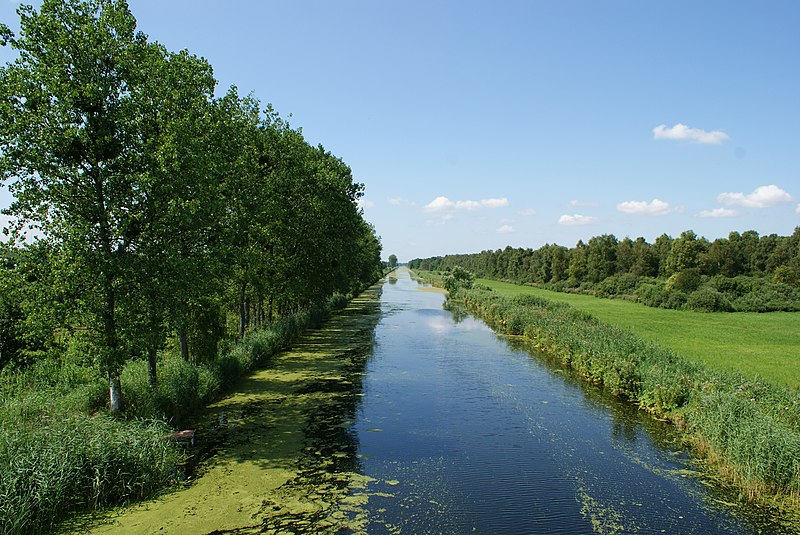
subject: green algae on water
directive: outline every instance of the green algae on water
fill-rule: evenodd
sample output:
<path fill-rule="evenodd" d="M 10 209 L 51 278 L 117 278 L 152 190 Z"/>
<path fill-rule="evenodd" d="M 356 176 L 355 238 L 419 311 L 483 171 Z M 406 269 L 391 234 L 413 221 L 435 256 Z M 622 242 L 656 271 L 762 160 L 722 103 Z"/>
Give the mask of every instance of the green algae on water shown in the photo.
<path fill-rule="evenodd" d="M 373 332 L 380 315 L 380 286 L 375 285 L 330 320 L 322 328 L 308 332 L 292 349 L 277 356 L 270 368 L 253 373 L 239 384 L 236 392 L 210 406 L 194 423 L 200 447 L 209 449 L 210 457 L 201 464 L 191 485 L 147 502 L 119 509 L 96 520 L 90 531 L 94 533 L 130 533 L 291 532 L 296 533 L 363 532 L 369 522 L 363 508 L 371 496 L 365 489 L 372 480 L 360 475 L 356 444 L 350 431 L 361 396 L 363 369 L 371 353 Z"/>

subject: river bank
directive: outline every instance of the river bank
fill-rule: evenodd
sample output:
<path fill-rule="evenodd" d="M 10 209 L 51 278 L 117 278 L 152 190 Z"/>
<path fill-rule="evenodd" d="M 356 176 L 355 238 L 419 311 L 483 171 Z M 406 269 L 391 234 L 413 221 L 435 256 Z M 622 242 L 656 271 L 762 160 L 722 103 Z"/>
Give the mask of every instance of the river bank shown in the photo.
<path fill-rule="evenodd" d="M 242 532 L 289 529 L 296 533 L 315 533 L 346 524 L 359 525 L 358 499 L 344 499 L 365 483 L 355 469 L 356 447 L 344 437 L 359 398 L 361 374 L 371 349 L 373 329 L 379 317 L 381 286 L 372 287 L 330 318 L 322 328 L 310 331 L 290 350 L 279 354 L 269 368 L 257 371 L 241 381 L 236 392 L 209 406 L 192 424 L 197 430 L 198 448 L 209 448 L 212 454 L 183 489 L 165 493 L 156 499 L 113 511 L 98 517 L 80 519 L 64 527 L 64 531 L 79 531 L 93 533 L 202 533 L 231 531 Z"/>
<path fill-rule="evenodd" d="M 740 375 L 711 372 L 701 365 L 687 361 L 672 352 L 640 339 L 630 333 L 602 323 L 591 315 L 565 305 L 530 296 L 508 297 L 484 290 L 460 290 L 454 297 L 500 332 L 527 337 L 540 349 L 575 371 L 586 381 L 600 385 L 611 394 L 637 403 L 640 408 L 656 417 L 670 421 L 685 433 L 686 441 L 721 481 L 758 506 L 773 509 L 777 515 L 788 519 L 787 529 L 800 530 L 800 400 L 795 392 L 769 384 L 753 381 Z"/>

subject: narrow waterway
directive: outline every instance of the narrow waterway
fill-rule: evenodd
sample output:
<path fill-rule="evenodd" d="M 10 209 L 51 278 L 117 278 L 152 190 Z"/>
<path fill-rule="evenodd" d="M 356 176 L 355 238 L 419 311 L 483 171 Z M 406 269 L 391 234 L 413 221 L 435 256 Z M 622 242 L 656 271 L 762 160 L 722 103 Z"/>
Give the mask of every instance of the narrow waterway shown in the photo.
<path fill-rule="evenodd" d="M 768 519 L 757 519 L 729 504 L 693 471 L 672 429 L 578 381 L 513 341 L 496 336 L 481 320 L 442 309 L 443 295 L 425 290 L 402 269 L 382 290 L 382 317 L 376 328 L 374 351 L 364 374 L 363 395 L 354 425 L 361 473 L 373 480 L 364 491 L 370 498 L 364 505 L 371 533 L 726 533 L 773 532 Z"/>
<path fill-rule="evenodd" d="M 691 534 L 788 532 L 767 512 L 760 512 L 727 496 L 695 471 L 674 430 L 575 378 L 542 355 L 530 352 L 521 339 L 496 336 L 482 321 L 462 312 L 443 309 L 444 295 L 413 280 L 403 268 L 362 295 L 320 329 L 312 331 L 270 365 L 245 379 L 231 395 L 214 404 L 195 422 L 202 462 L 182 489 L 69 529 L 102 533 L 308 533 L 431 534 L 648 533 Z"/>

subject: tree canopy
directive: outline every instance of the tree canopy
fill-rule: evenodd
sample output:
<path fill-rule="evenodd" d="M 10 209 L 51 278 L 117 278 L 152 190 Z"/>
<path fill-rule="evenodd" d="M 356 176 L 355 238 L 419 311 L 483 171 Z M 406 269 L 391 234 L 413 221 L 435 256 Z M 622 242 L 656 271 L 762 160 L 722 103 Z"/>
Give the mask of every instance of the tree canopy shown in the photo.
<path fill-rule="evenodd" d="M 119 373 L 126 360 L 138 354 L 155 353 L 173 333 L 180 338 L 185 358 L 214 359 L 215 342 L 225 331 L 227 313 L 238 316 L 238 335 L 281 314 L 315 306 L 334 293 L 352 293 L 373 280 L 380 269 L 380 241 L 356 204 L 365 186 L 354 181 L 349 166 L 322 147 L 313 147 L 269 106 L 263 108 L 255 96 L 240 97 L 235 87 L 217 99 L 211 64 L 185 50 L 174 54 L 136 30 L 136 21 L 124 0 L 44 0 L 39 10 L 22 5 L 19 36 L 1 27 L 2 43 L 18 51 L 17 59 L 0 68 L 0 177 L 15 197 L 5 214 L 12 218 L 3 254 L 8 259 L 0 276 L 10 292 L 2 305 L 5 354 L 20 347 L 10 340 L 21 330 L 49 332 L 49 345 L 62 347 L 77 336 L 88 342 L 95 362 L 110 380 L 112 410 L 121 408 Z"/>

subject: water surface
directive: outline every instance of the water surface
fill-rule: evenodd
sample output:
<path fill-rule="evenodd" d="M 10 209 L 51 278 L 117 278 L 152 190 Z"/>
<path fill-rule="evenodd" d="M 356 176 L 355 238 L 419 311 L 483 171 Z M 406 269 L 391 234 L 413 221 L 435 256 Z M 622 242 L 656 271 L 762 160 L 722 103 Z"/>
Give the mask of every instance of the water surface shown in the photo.
<path fill-rule="evenodd" d="M 691 534 L 788 532 L 771 517 L 728 497 L 696 473 L 674 429 L 580 381 L 542 355 L 530 352 L 522 339 L 496 336 L 483 322 L 461 312 L 444 310 L 445 296 L 412 280 L 407 270 L 400 270 L 353 301 L 322 328 L 309 332 L 292 349 L 277 356 L 269 367 L 243 380 L 232 394 L 209 407 L 195 422 L 200 449 L 191 455 L 207 458 L 183 489 L 101 518 L 92 529 L 102 533 L 402 533 L 419 534 L 650 533 Z"/>
<path fill-rule="evenodd" d="M 691 469 L 688 456 L 680 448 L 674 430 L 639 413 L 634 408 L 604 395 L 597 388 L 583 384 L 540 356 L 532 355 L 521 342 L 497 336 L 480 320 L 442 309 L 443 295 L 423 290 L 401 269 L 395 282 L 384 286 L 381 318 L 375 330 L 375 345 L 364 376 L 363 395 L 354 426 L 361 473 L 371 479 L 364 492 L 370 496 L 365 506 L 370 533 L 725 533 L 770 532 L 774 527 L 733 508 Z"/>

